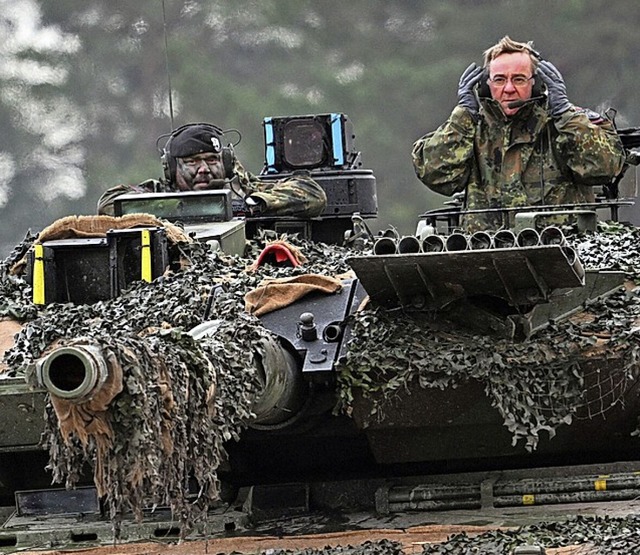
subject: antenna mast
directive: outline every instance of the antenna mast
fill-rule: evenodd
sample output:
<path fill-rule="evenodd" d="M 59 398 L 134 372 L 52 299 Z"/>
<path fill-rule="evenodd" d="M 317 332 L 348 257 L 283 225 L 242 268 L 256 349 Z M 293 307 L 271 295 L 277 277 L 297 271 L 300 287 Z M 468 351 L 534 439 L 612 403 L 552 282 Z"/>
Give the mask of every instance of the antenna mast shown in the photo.
<path fill-rule="evenodd" d="M 168 50 L 167 28 L 166 15 L 165 4 L 165 0 L 162 0 L 163 25 L 165 48 L 165 62 L 168 82 L 169 104 L 170 115 L 171 125 L 171 130 L 174 131 L 174 116 L 172 94 L 171 74 L 170 73 Z"/>

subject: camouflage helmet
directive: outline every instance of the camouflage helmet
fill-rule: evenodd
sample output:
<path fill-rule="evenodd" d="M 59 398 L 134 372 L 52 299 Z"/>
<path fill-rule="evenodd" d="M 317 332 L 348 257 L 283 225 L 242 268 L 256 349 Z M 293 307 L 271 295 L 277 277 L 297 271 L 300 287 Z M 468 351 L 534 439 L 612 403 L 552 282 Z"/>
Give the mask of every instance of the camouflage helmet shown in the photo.
<path fill-rule="evenodd" d="M 191 123 L 182 126 L 173 131 L 169 137 L 162 151 L 162 160 L 164 168 L 165 178 L 171 182 L 175 182 L 176 170 L 176 159 L 191 156 L 205 152 L 223 153 L 223 137 L 224 133 L 221 128 L 212 124 L 204 123 Z"/>

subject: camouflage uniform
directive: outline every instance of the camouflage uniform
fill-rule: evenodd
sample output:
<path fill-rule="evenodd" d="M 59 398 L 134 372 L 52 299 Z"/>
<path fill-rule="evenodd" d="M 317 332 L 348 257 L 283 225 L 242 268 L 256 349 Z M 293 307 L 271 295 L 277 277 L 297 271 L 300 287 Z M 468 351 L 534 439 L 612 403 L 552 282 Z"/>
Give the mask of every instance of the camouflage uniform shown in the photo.
<path fill-rule="evenodd" d="M 271 181 L 262 180 L 246 170 L 236 157 L 234 164 L 234 178 L 230 180 L 219 179 L 219 188 L 230 188 L 236 195 L 242 198 L 251 195 L 264 201 L 265 205 L 259 214 L 261 216 L 289 216 L 307 218 L 319 216 L 326 209 L 327 197 L 321 186 L 306 173 L 295 174 L 288 178 Z M 120 184 L 107 190 L 100 198 L 98 202 L 98 214 L 113 215 L 113 202 L 116 197 L 128 193 L 159 192 L 176 191 L 176 187 L 169 181 L 161 181 L 150 179 L 139 184 L 133 185 Z"/>
<path fill-rule="evenodd" d="M 476 123 L 466 108 L 457 105 L 447 121 L 435 131 L 426 135 L 414 144 L 412 153 L 414 168 L 419 179 L 432 190 L 445 195 L 466 191 L 465 207 L 470 210 L 545 204 L 567 204 L 594 201 L 594 195 L 591 186 L 607 184 L 621 172 L 624 161 L 624 154 L 621 143 L 610 121 L 593 112 L 574 107 L 555 119 L 550 116 L 544 104 L 532 102 L 524 106 L 514 115 L 509 118 L 505 116 L 498 102 L 490 98 L 479 98 L 480 116 Z M 463 223 L 467 231 L 472 232 L 481 229 L 497 229 L 503 225 L 512 226 L 512 221 L 503 222 L 503 215 L 499 213 L 468 214 Z"/>
<path fill-rule="evenodd" d="M 265 209 L 260 212 L 260 216 L 282 216 L 315 217 L 320 215 L 326 207 L 327 203 L 326 193 L 318 183 L 310 177 L 308 172 L 295 173 L 289 178 L 272 181 L 265 181 L 248 172 L 236 157 L 234 164 L 234 172 L 235 176 L 231 183 L 231 187 L 237 195 L 237 187 L 241 189 L 245 196 L 250 195 L 255 198 L 259 198 L 265 202 Z"/>

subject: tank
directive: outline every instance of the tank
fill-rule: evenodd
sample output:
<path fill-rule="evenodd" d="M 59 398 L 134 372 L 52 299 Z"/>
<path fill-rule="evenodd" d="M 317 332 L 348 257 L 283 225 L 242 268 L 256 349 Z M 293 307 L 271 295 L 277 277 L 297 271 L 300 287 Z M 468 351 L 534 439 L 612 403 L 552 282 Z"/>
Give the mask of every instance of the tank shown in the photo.
<path fill-rule="evenodd" d="M 40 533 L 51 543 L 80 544 L 230 532 L 247 525 L 240 500 L 249 489 L 253 508 L 363 507 L 381 512 L 478 507 L 490 497 L 494 506 L 518 505 L 533 496 L 551 503 L 592 497 L 594 480 L 557 478 L 546 489 L 537 483 L 496 482 L 489 493 L 478 485 L 426 487 L 423 481 L 442 474 L 634 461 L 638 447 L 638 350 L 637 229 L 615 222 L 601 223 L 597 213 L 629 203 L 623 199 L 604 199 L 594 206 L 521 208 L 514 229 L 468 235 L 457 230 L 458 207 L 422 214 L 415 235 L 399 236 L 393 229 L 373 235 L 364 220 L 376 214 L 374 177 L 361 167 L 347 116 L 327 114 L 265 120 L 265 136 L 281 137 L 266 144 L 265 173 L 274 177 L 291 171 L 286 156 L 300 164 L 300 153 L 285 152 L 286 132 L 305 133 L 311 124 L 331 135 L 332 156 L 313 153 L 309 171 L 325 186 L 332 208 L 315 222 L 239 217 L 228 194 L 219 192 L 124 196 L 96 236 L 77 239 L 78 231 L 95 228 L 95 218 L 72 217 L 27 238 L 3 263 L 4 371 L 0 380 L 0 498 L 10 516 L 0 531 L 0 544 L 22 548 L 35 542 L 34 522 L 52 516 L 67 523 Z M 633 474 L 611 478 L 603 496 L 632 498 L 637 487 Z M 343 485 L 314 490 L 313 484 L 330 482 Z M 336 163 L 338 144 L 346 155 Z M 347 495 L 344 483 L 356 484 Z"/>

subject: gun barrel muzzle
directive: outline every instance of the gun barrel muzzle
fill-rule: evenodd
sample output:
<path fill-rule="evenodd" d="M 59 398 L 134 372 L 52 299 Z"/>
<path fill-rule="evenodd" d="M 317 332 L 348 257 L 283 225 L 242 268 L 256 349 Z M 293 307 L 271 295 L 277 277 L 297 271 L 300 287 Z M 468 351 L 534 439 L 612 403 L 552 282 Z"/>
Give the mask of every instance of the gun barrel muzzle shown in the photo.
<path fill-rule="evenodd" d="M 108 376 L 108 368 L 102 351 L 99 347 L 91 345 L 62 346 L 36 362 L 36 374 L 39 383 L 53 395 L 60 398 L 77 402 L 82 402 L 91 398 L 105 382 Z"/>

